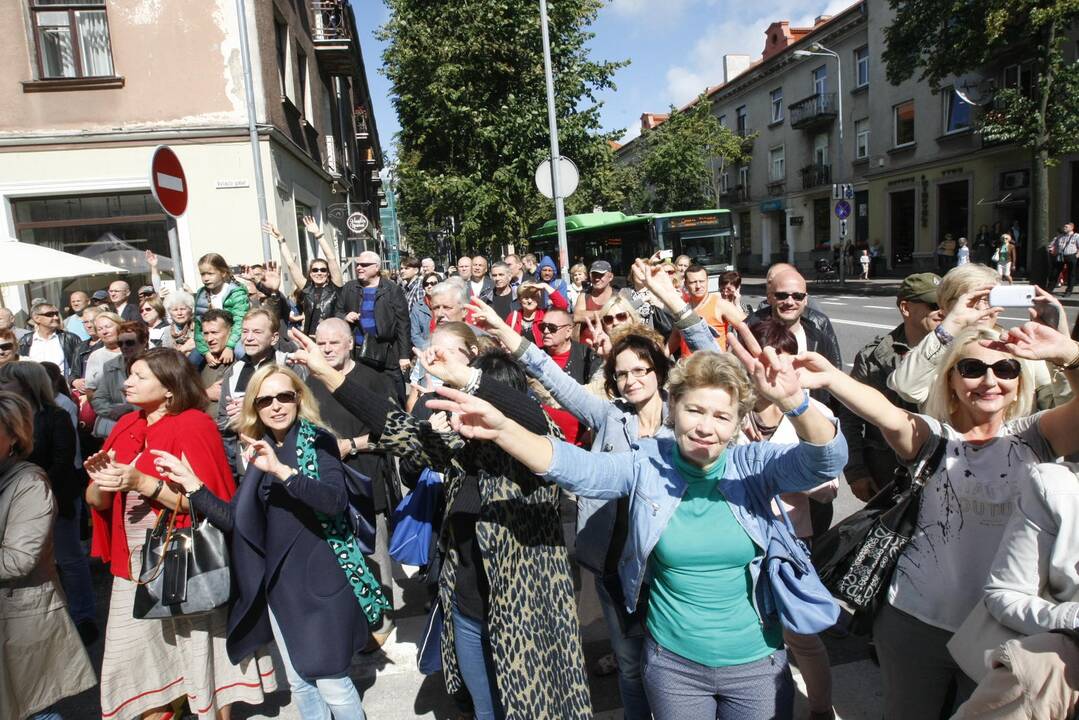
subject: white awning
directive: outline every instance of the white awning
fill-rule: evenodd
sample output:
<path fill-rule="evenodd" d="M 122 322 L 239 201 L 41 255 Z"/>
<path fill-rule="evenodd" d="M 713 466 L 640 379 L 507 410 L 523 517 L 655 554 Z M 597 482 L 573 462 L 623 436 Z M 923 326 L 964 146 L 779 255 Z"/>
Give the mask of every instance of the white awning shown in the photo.
<path fill-rule="evenodd" d="M 42 246 L 15 241 L 0 242 L 0 285 L 6 285 L 62 278 L 69 278 L 94 275 L 123 273 L 127 271 L 101 262 Z"/>

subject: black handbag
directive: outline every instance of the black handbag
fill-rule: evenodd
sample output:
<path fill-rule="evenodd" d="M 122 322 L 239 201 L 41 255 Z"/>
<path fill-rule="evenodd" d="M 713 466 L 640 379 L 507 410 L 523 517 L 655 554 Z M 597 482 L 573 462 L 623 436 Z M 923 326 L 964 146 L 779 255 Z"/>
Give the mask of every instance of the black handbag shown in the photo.
<path fill-rule="evenodd" d="M 205 614 L 225 605 L 229 601 L 231 581 L 226 536 L 204 517 L 198 518 L 192 508 L 192 527 L 176 529 L 176 511 L 165 511 L 160 514 L 154 527 L 148 530 L 141 551 L 141 567 L 137 577 L 133 613 L 134 619 L 157 619 Z M 162 521 L 167 512 L 169 516 L 167 524 Z"/>
<path fill-rule="evenodd" d="M 376 534 L 374 503 L 371 478 L 355 469 L 343 461 L 344 477 L 348 501 L 346 512 L 349 528 L 358 542 L 362 554 L 371 555 L 375 552 Z"/>
<path fill-rule="evenodd" d="M 814 542 L 812 559 L 821 580 L 831 593 L 864 617 L 874 614 L 890 582 L 900 555 L 910 542 L 917 527 L 917 520 L 923 487 L 939 466 L 946 448 L 946 440 L 940 437 L 931 455 L 906 489 L 899 491 L 895 480 L 889 483 L 861 509 L 830 529 Z"/>

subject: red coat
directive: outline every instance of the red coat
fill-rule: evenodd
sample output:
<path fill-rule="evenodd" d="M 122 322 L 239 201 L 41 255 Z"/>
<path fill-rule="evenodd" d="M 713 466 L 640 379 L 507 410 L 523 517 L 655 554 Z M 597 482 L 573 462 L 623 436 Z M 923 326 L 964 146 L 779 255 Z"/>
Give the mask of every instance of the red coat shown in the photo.
<path fill-rule="evenodd" d="M 538 327 L 545 317 L 546 311 L 542 309 L 537 308 L 534 315 L 531 328 L 533 337 L 533 341 L 538 347 L 542 347 L 542 334 Z M 521 311 L 519 308 L 512 311 L 509 317 L 505 319 L 506 323 L 518 334 L 522 334 L 523 320 Z M 566 300 L 558 290 L 549 295 L 551 308 L 566 311 L 570 309 Z"/>
<path fill-rule="evenodd" d="M 146 451 L 150 449 L 164 450 L 178 457 L 186 457 L 196 476 L 218 497 L 229 500 L 235 492 L 236 486 L 227 462 L 221 437 L 215 422 L 203 411 L 191 409 L 175 415 L 167 415 L 149 427 L 141 410 L 122 416 L 105 442 L 103 450 L 115 450 L 117 462 L 127 464 L 134 462 L 136 468 L 145 474 L 161 479 L 154 466 L 154 456 Z M 114 493 L 112 508 L 102 511 L 92 509 L 93 526 L 92 555 L 110 564 L 112 575 L 131 580 L 129 550 L 123 512 L 126 493 Z M 189 516 L 182 516 L 177 519 L 177 527 L 190 525 Z M 163 507 L 154 503 L 159 512 Z"/>

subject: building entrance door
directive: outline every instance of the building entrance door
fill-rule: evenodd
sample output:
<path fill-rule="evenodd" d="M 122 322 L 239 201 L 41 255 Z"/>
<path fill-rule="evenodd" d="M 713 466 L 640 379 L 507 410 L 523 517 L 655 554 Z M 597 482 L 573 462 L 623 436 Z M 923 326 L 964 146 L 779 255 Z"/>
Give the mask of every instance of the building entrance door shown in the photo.
<path fill-rule="evenodd" d="M 969 181 L 963 180 L 938 185 L 938 226 L 935 241 L 939 243 L 947 234 L 951 234 L 956 243 L 960 237 L 965 237 L 970 241 L 969 226 Z"/>
<path fill-rule="evenodd" d="M 911 265 L 913 260 L 917 216 L 915 190 L 911 188 L 890 193 L 890 243 L 893 267 Z"/>

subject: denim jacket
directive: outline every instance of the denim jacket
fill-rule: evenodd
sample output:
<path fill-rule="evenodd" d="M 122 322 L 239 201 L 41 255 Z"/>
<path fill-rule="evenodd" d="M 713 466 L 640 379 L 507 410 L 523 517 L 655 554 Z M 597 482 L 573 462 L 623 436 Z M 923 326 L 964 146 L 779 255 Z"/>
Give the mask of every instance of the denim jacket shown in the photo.
<path fill-rule="evenodd" d="M 526 339 L 515 352 L 529 375 L 537 379 L 560 405 L 593 431 L 592 452 L 627 452 L 639 439 L 639 421 L 634 405 L 620 398 L 606 400 L 596 395 L 560 369 L 547 353 Z M 617 517 L 617 500 L 578 496 L 576 559 L 582 566 L 599 575 L 605 574 L 605 563 Z M 683 331 L 688 347 L 692 350 L 719 350 L 707 324 L 693 314 Z M 670 437 L 672 432 L 663 423 L 654 437 Z M 669 415 L 665 399 L 661 417 L 664 423 Z"/>
<path fill-rule="evenodd" d="M 648 558 L 680 502 L 687 484 L 674 467 L 673 456 L 676 447 L 674 438 L 649 438 L 639 441 L 629 453 L 593 453 L 552 438 L 554 454 L 545 478 L 580 496 L 607 500 L 629 495 L 629 533 L 619 563 L 619 573 L 629 613 L 635 611 L 642 583 L 648 570 Z M 754 606 L 762 623 L 776 611 L 766 584 L 759 584 L 770 525 L 780 528 L 782 523 L 773 516 L 770 504 L 772 497 L 783 492 L 806 491 L 837 476 L 843 470 L 847 457 L 845 438 L 837 431 L 835 437 L 824 446 L 803 442 L 796 445 L 761 443 L 728 447 L 726 466 L 718 486 L 736 519 L 756 546 L 762 551 L 750 564 Z"/>

